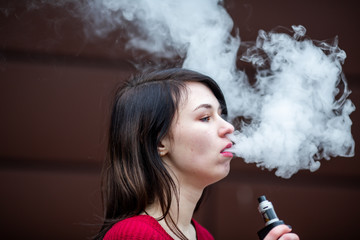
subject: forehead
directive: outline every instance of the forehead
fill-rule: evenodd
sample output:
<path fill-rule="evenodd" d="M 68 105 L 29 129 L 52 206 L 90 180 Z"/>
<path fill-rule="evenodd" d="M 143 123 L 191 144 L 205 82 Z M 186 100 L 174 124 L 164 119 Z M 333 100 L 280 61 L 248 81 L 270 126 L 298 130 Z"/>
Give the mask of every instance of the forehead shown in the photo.
<path fill-rule="evenodd" d="M 218 100 L 217 99 L 211 90 L 205 85 L 201 83 L 197 82 L 187 82 L 186 85 L 186 91 L 179 107 L 180 108 L 179 110 L 186 108 L 190 108 L 195 107 L 201 104 L 209 104 L 214 106 L 212 107 L 218 108 L 219 104 Z"/>

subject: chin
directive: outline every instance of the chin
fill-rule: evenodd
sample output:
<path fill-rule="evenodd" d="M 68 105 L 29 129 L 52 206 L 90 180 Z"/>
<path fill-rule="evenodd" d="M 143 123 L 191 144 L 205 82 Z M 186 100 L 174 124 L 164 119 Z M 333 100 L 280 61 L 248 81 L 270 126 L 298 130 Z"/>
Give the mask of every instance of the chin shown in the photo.
<path fill-rule="evenodd" d="M 225 169 L 224 170 L 221 174 L 217 175 L 216 180 L 213 181 L 213 183 L 215 183 L 223 179 L 228 176 L 228 175 L 230 171 L 230 167 L 229 167 Z"/>
<path fill-rule="evenodd" d="M 227 177 L 230 172 L 230 163 L 229 163 L 224 170 L 224 173 L 222 179 L 226 177 L 226 175 Z"/>

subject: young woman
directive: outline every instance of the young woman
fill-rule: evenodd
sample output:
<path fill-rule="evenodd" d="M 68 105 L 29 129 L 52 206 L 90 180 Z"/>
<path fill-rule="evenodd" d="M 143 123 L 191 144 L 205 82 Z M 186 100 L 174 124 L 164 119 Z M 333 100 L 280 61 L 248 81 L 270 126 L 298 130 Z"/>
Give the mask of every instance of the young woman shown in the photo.
<path fill-rule="evenodd" d="M 212 235 L 192 218 L 194 212 L 200 204 L 204 190 L 207 186 L 220 180 L 228 175 L 233 154 L 226 150 L 233 145 L 227 136 L 234 131 L 234 127 L 223 118 L 227 113 L 226 105 L 223 94 L 215 81 L 208 77 L 193 71 L 177 68 L 151 72 L 133 78 L 124 84 L 117 92 L 112 112 L 109 136 L 108 156 L 104 171 L 104 180 L 103 193 L 105 209 L 105 221 L 96 239 L 114 240 L 119 239 L 195 239 L 202 240 L 213 239 Z M 269 233 L 266 240 L 279 239 L 298 239 L 297 235 L 290 233 L 290 229 L 286 226 L 279 226 Z"/>

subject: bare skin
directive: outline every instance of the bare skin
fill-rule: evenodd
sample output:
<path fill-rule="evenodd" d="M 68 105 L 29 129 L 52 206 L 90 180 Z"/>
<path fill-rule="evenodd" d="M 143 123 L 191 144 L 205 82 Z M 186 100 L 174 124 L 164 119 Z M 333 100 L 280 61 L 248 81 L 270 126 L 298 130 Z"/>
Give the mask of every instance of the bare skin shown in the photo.
<path fill-rule="evenodd" d="M 158 147 L 158 151 L 174 180 L 178 191 L 179 205 L 176 204 L 175 192 L 170 209 L 170 214 L 174 220 L 176 225 L 185 236 L 191 240 L 196 240 L 196 232 L 194 227 L 191 222 L 196 205 L 200 198 L 205 187 L 222 179 L 227 176 L 230 170 L 230 162 L 233 154 L 226 152 L 226 149 L 231 147 L 231 141 L 227 136 L 234 131 L 234 127 L 222 118 L 222 111 L 218 101 L 209 88 L 200 83 L 192 82 L 186 83 L 188 92 L 180 104 L 170 129 L 171 134 L 163 139 Z M 286 240 L 299 240 L 296 234 L 290 233 L 291 229 L 284 225 L 274 228 L 264 240 L 273 240 L 277 239 Z M 161 218 L 163 214 L 158 204 L 156 203 L 146 208 L 146 213 L 155 218 Z M 170 229 L 163 219 L 158 222 L 170 236 L 176 240 L 179 239 Z"/>

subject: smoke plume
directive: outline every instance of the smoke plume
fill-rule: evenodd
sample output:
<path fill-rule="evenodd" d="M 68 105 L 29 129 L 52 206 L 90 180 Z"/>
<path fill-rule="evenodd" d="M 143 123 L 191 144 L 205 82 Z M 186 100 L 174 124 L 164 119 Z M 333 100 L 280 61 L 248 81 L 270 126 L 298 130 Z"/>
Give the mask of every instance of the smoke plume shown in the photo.
<path fill-rule="evenodd" d="M 86 24 L 85 32 L 89 36 L 104 36 L 117 29 L 123 29 L 127 35 L 126 49 L 136 49 L 147 52 L 155 57 L 168 58 L 180 57 L 183 61 L 183 67 L 198 71 L 214 78 L 224 91 L 231 118 L 242 116 L 251 121 L 242 123 L 241 129 L 229 137 L 236 143 L 232 150 L 248 163 L 256 163 L 259 167 L 276 170 L 276 175 L 287 178 L 302 169 L 317 170 L 320 165 L 320 159 L 338 156 L 354 156 L 354 141 L 351 135 L 351 122 L 349 115 L 354 109 L 352 102 L 347 98 L 350 93 L 341 66 L 347 56 L 337 45 L 337 40 L 332 43 L 317 42 L 305 37 L 306 28 L 294 25 L 291 33 L 264 32 L 260 31 L 257 40 L 242 56 L 240 60 L 252 63 L 257 70 L 256 84 L 249 84 L 246 74 L 236 67 L 241 36 L 231 34 L 233 27 L 233 21 L 226 11 L 221 0 L 183 0 L 179 1 L 167 0 L 94 0 L 84 1 L 66 0 L 53 3 L 57 6 L 67 6 L 77 17 L 81 17 Z M 32 4 L 33 9 L 38 4 Z"/>
<path fill-rule="evenodd" d="M 248 49 L 242 59 L 253 63 L 257 68 L 255 91 L 256 105 L 250 106 L 256 109 L 248 117 L 252 119 L 251 124 L 243 124 L 242 129 L 234 134 L 233 139 L 236 143 L 234 151 L 248 162 L 255 162 L 258 166 L 276 170 L 276 175 L 288 178 L 301 169 L 317 170 L 320 166 L 320 159 L 328 159 L 335 156 L 354 156 L 354 141 L 351 135 L 351 122 L 349 115 L 354 109 L 352 102 L 347 98 L 350 93 L 341 66 L 346 56 L 345 52 L 338 48 L 336 40 L 332 45 L 321 41 L 316 43 L 309 39 L 301 39 L 307 30 L 301 26 L 293 26 L 294 32 L 293 36 L 277 33 L 267 33 L 260 31 L 255 46 Z M 340 82 L 344 86 L 342 91 L 337 87 Z"/>

